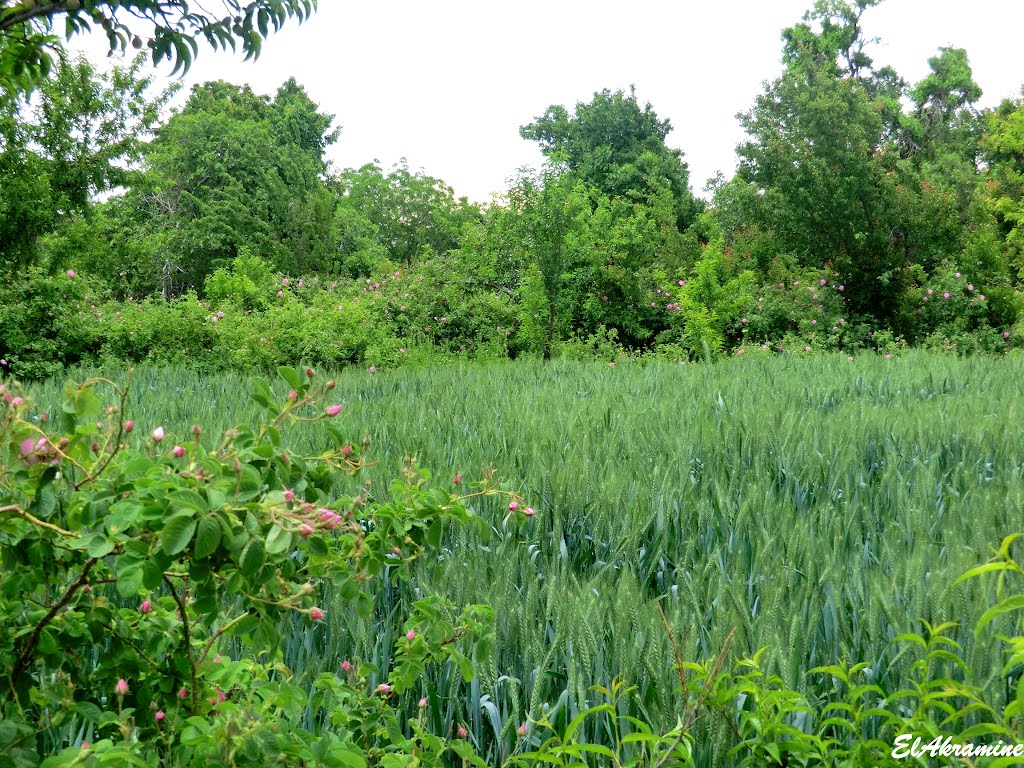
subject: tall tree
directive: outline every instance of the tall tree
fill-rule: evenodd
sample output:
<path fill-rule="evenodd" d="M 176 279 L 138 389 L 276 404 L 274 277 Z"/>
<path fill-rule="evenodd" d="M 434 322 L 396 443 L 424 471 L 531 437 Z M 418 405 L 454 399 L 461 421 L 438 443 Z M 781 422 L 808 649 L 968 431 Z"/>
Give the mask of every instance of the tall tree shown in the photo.
<path fill-rule="evenodd" d="M 676 227 L 682 232 L 693 223 L 701 209 L 689 188 L 689 174 L 681 151 L 667 146 L 666 139 L 672 128 L 669 120 L 660 120 L 651 105 L 640 106 L 632 87 L 628 95 L 621 91 L 602 90 L 588 103 L 579 102 L 571 115 L 563 105 L 553 105 L 531 123 L 520 128 L 523 138 L 539 142 L 543 153 L 557 164 L 561 164 L 578 179 L 611 198 L 622 198 L 630 202 L 650 203 L 667 192 L 673 203 Z"/>
<path fill-rule="evenodd" d="M 215 268 L 229 264 L 243 245 L 284 271 L 318 270 L 333 248 L 329 233 L 333 212 L 325 185 L 326 149 L 338 136 L 329 128 L 333 117 L 321 113 L 294 79 L 287 81 L 272 99 L 254 93 L 251 89 L 216 81 L 195 87 L 183 109 L 164 124 L 147 150 L 147 173 L 116 209 L 129 217 L 127 239 L 140 241 L 151 270 L 156 264 L 166 284 L 175 275 L 181 284 L 198 288 Z"/>
<path fill-rule="evenodd" d="M 847 300 L 859 311 L 890 318 L 902 294 L 903 269 L 912 258 L 901 191 L 902 180 L 883 165 L 881 152 L 887 133 L 885 110 L 878 107 L 878 95 L 888 84 L 875 82 L 860 23 L 862 12 L 876 0 L 858 0 L 854 3 L 820 1 L 799 25 L 783 32 L 785 71 L 758 98 L 753 108 L 739 118 L 750 139 L 739 146 L 740 174 L 759 194 L 739 196 L 749 207 L 746 218 L 773 236 L 778 252 L 792 254 L 801 265 L 832 268 L 844 279 Z"/>
<path fill-rule="evenodd" d="M 144 63 L 140 57 L 127 67 L 116 67 L 109 73 L 98 73 L 86 59 L 61 59 L 53 79 L 43 83 L 32 99 L 0 94 L 0 190 L 0 262 L 16 267 L 33 263 L 39 255 L 38 238 L 75 218 L 91 214 L 94 196 L 124 186 L 134 177 L 145 139 L 174 89 L 158 94 L 151 93 L 152 79 L 138 76 Z"/>

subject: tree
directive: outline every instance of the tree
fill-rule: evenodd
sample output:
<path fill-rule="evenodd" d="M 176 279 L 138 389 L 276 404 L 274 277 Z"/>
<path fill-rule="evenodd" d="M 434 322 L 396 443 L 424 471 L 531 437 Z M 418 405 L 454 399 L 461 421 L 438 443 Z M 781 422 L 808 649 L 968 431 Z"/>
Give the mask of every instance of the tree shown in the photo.
<path fill-rule="evenodd" d="M 612 198 L 620 197 L 628 201 L 649 203 L 666 190 L 673 201 L 676 227 L 681 231 L 692 225 L 701 209 L 690 191 L 688 171 L 680 150 L 667 147 L 665 140 L 671 130 L 670 121 L 659 119 L 649 103 L 641 109 L 632 87 L 628 96 L 622 91 L 601 90 L 589 103 L 578 103 L 574 114 L 570 114 L 563 105 L 552 105 L 544 114 L 519 130 L 522 137 L 539 143 L 543 153 L 557 164 L 561 164 L 578 179 Z"/>
<path fill-rule="evenodd" d="M 273 99 L 256 94 L 250 89 L 216 81 L 195 87 L 183 109 L 159 128 L 146 153 L 146 173 L 114 210 L 123 215 L 125 239 L 137 243 L 125 250 L 138 252 L 144 264 L 135 264 L 167 283 L 176 275 L 181 285 L 199 288 L 214 269 L 229 264 L 244 245 L 282 271 L 295 272 L 320 269 L 333 254 L 331 195 L 325 185 L 326 149 L 339 135 L 329 127 L 333 116 L 322 114 L 294 79 L 283 84 Z"/>
<path fill-rule="evenodd" d="M 147 133 L 153 128 L 174 88 L 155 95 L 149 92 L 153 79 L 138 77 L 144 62 L 140 56 L 128 67 L 115 67 L 109 74 L 98 73 L 86 59 L 60 60 L 54 79 L 44 82 L 33 99 L 0 94 L 0 172 L 4 193 L 0 200 L 0 262 L 12 266 L 27 266 L 39 258 L 39 237 L 77 218 L 91 216 L 94 196 L 127 184 L 133 178 Z"/>
<path fill-rule="evenodd" d="M 149 47 L 154 65 L 166 60 L 174 64 L 174 72 L 187 70 L 197 54 L 200 40 L 205 40 L 214 48 L 241 48 L 247 59 L 256 58 L 271 31 L 278 31 L 291 17 L 302 21 L 310 17 L 316 8 L 316 0 L 220 0 L 220 13 L 215 13 L 202 5 L 181 0 L 0 0 L 0 88 L 13 92 L 28 90 L 52 69 L 54 52 L 60 44 L 54 27 L 63 19 L 66 38 L 98 28 L 106 34 L 112 51 Z"/>
<path fill-rule="evenodd" d="M 442 254 L 459 247 L 463 225 L 480 219 L 479 209 L 465 198 L 456 199 L 453 190 L 442 181 L 420 172 L 411 172 L 404 159 L 387 174 L 378 165 L 368 164 L 356 170 L 347 170 L 338 178 L 340 192 L 338 220 L 341 234 L 348 241 L 354 232 L 374 231 L 373 239 L 395 263 L 409 266 L 424 249 L 433 254 Z M 352 255 L 347 252 L 343 258 L 347 259 Z"/>
<path fill-rule="evenodd" d="M 1024 99 L 1005 101 L 986 117 L 986 131 L 981 143 L 988 166 L 986 177 L 986 192 L 985 199 L 989 210 L 996 220 L 1008 258 L 1018 280 L 1024 279 Z"/>

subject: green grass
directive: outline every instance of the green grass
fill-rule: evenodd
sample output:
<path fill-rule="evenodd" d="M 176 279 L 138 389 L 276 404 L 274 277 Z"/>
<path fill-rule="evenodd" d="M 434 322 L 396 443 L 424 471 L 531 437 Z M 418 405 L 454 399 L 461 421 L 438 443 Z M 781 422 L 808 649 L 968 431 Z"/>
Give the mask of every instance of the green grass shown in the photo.
<path fill-rule="evenodd" d="M 446 487 L 457 471 L 469 482 L 491 466 L 539 511 L 534 520 L 502 526 L 505 510 L 496 502 L 477 505 L 488 529 L 454 531 L 437 557 L 418 565 L 412 582 L 399 588 L 381 584 L 376 619 L 362 622 L 337 609 L 314 635 L 291 635 L 285 649 L 287 661 L 305 675 L 336 668 L 346 656 L 374 660 L 386 675 L 393 634 L 416 593 L 441 593 L 457 603 L 489 602 L 499 618 L 493 657 L 478 660 L 479 678 L 466 687 L 452 669 L 436 670 L 430 684 L 438 696 L 430 714 L 437 724 L 465 723 L 481 744 L 563 697 L 573 711 L 591 697 L 587 689 L 619 675 L 638 685 L 636 707 L 655 724 L 674 725 L 677 700 L 670 645 L 655 604 L 659 600 L 689 659 L 713 655 L 733 629 L 737 656 L 768 646 L 765 664 L 794 686 L 819 695 L 808 669 L 844 659 L 871 662 L 875 682 L 894 691 L 905 681 L 908 659 L 896 659 L 895 635 L 920 629 L 920 621 L 958 620 L 970 667 L 998 698 L 1001 644 L 991 636 L 972 642 L 973 623 L 990 600 L 981 583 L 951 584 L 964 570 L 987 559 L 1002 535 L 1021 528 L 1024 499 L 1024 407 L 1019 396 L 1024 358 L 960 359 L 912 353 L 897 359 L 829 357 L 753 359 L 706 366 L 529 362 L 376 373 L 349 370 L 338 374 L 337 399 L 346 406 L 338 422 L 356 440 L 371 437 L 370 455 L 380 463 L 364 475 L 381 493 L 406 456 L 413 455 Z M 174 369 L 137 370 L 130 413 L 142 437 L 159 423 L 184 441 L 193 422 L 212 435 L 240 421 L 255 422 L 258 408 L 244 397 L 245 379 L 230 375 L 200 377 Z M 703 764 L 722 764 L 721 727 L 711 725 L 701 748 Z M 36 401 L 56 404 L 59 385 L 32 387 Z M 314 451 L 321 443 L 314 426 L 303 426 L 296 439 Z"/>

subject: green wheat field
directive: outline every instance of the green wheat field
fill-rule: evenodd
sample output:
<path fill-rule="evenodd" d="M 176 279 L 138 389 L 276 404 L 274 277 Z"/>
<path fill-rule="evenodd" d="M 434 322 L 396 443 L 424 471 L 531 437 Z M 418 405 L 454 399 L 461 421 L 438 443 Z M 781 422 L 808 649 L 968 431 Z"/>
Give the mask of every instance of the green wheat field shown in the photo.
<path fill-rule="evenodd" d="M 354 442 L 369 438 L 368 458 L 377 462 L 358 479 L 381 495 L 408 455 L 433 473 L 432 483 L 450 488 L 456 472 L 469 484 L 490 467 L 538 511 L 532 520 L 508 515 L 500 499 L 486 499 L 473 507 L 487 525 L 450 531 L 438 556 L 417 565 L 412 579 L 399 585 L 380 580 L 376 615 L 367 621 L 329 607 L 323 626 L 286 633 L 285 661 L 301 683 L 351 657 L 373 661 L 385 680 L 395 637 L 411 599 L 441 593 L 456 604 L 489 603 L 498 617 L 492 657 L 476 660 L 479 676 L 467 686 L 452 667 L 432 670 L 430 680 L 442 709 L 430 713 L 438 724 L 464 722 L 481 745 L 558 702 L 575 711 L 594 699 L 588 687 L 620 677 L 637 686 L 632 706 L 654 724 L 673 725 L 679 695 L 671 645 L 659 607 L 690 660 L 716 655 L 730 631 L 736 660 L 765 647 L 764 666 L 817 701 L 827 701 L 831 684 L 808 670 L 843 660 L 870 662 L 872 680 L 888 691 L 905 684 L 910 658 L 894 638 L 927 622 L 953 621 L 975 679 L 998 699 L 1004 690 L 1002 646 L 992 632 L 975 641 L 973 625 L 993 597 L 981 579 L 952 584 L 967 569 L 987 560 L 1004 535 L 1022 528 L 1024 501 L 1024 356 L 969 360 L 912 352 L 889 361 L 875 356 L 754 359 L 702 365 L 523 362 L 378 372 L 342 371 L 334 394 L 346 407 L 336 423 Z M 142 368 L 134 372 L 129 412 L 140 440 L 159 424 L 181 443 L 196 422 L 210 434 L 259 417 L 257 405 L 239 396 L 246 380 L 231 374 L 201 376 L 175 369 Z M 716 765 L 729 736 L 710 718 L 698 725 L 703 764 Z M 314 453 L 327 444 L 317 424 L 303 424 L 292 434 L 298 445 Z M 61 383 L 53 382 L 30 389 L 40 406 L 58 407 Z M 102 372 L 124 382 L 123 369 Z"/>

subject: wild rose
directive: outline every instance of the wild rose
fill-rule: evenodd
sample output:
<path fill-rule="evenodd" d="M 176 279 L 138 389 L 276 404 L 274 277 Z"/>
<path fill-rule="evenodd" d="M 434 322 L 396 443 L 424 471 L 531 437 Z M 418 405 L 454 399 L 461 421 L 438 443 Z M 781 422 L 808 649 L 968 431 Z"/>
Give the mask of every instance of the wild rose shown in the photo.
<path fill-rule="evenodd" d="M 331 417 L 337 416 L 342 410 L 343 406 L 339 404 L 335 404 L 327 407 L 326 410 L 326 414 Z"/>
<path fill-rule="evenodd" d="M 121 678 L 117 682 L 114 688 L 115 694 L 119 696 L 124 696 L 128 691 L 128 685 L 125 679 Z"/>
<path fill-rule="evenodd" d="M 183 446 L 177 445 L 172 449 L 172 455 L 176 458 L 183 458 L 186 452 Z"/>
<path fill-rule="evenodd" d="M 158 722 L 162 722 L 165 718 L 165 713 L 162 711 L 158 710 L 155 714 L 155 720 Z"/>
<path fill-rule="evenodd" d="M 406 634 L 406 639 L 411 642 L 411 641 L 415 639 L 416 634 L 414 630 L 410 629 Z"/>
<path fill-rule="evenodd" d="M 152 606 L 151 601 L 147 599 L 141 603 L 139 610 L 143 614 L 148 614 L 152 611 Z"/>
<path fill-rule="evenodd" d="M 514 511 L 518 510 L 519 506 L 518 502 L 514 501 L 513 501 L 509 503 L 508 508 L 509 510 L 514 512 Z"/>
<path fill-rule="evenodd" d="M 13 409 L 17 409 L 24 404 L 24 400 L 21 396 L 17 396 L 10 400 L 10 404 Z"/>
<path fill-rule="evenodd" d="M 349 444 L 345 444 L 347 445 L 343 446 L 342 453 L 344 457 L 348 457 L 352 452 L 352 446 Z"/>
<path fill-rule="evenodd" d="M 350 662 L 347 659 L 342 662 L 341 667 L 342 671 L 349 672 L 352 666 Z"/>

